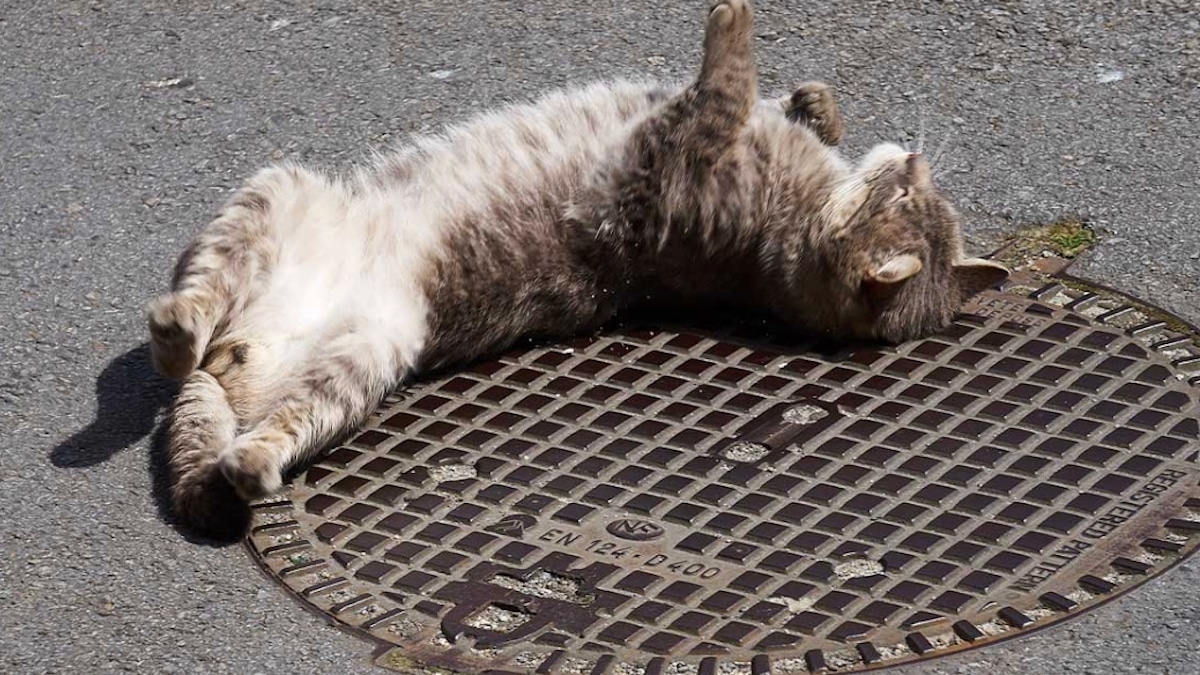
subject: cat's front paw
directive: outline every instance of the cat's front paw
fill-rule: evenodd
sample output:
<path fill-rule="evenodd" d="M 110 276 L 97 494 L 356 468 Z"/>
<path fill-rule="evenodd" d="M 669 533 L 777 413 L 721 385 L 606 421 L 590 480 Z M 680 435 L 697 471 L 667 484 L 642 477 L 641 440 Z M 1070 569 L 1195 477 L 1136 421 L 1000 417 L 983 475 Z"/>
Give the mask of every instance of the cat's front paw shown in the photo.
<path fill-rule="evenodd" d="M 221 472 L 242 498 L 251 501 L 272 495 L 282 487 L 282 473 L 279 460 L 280 450 L 278 441 L 252 434 L 239 437 L 221 456 L 219 462 Z"/>
<path fill-rule="evenodd" d="M 194 299 L 181 293 L 168 293 L 156 298 L 148 305 L 147 314 L 152 360 L 156 369 L 165 376 L 175 378 L 184 378 L 198 367 L 202 355 L 197 318 L 199 311 Z"/>
<path fill-rule="evenodd" d="M 810 128 L 823 143 L 831 146 L 840 143 L 844 133 L 844 120 L 835 98 L 832 87 L 824 83 L 815 81 L 801 84 L 792 95 L 788 103 L 787 116 L 794 122 L 804 124 Z"/>

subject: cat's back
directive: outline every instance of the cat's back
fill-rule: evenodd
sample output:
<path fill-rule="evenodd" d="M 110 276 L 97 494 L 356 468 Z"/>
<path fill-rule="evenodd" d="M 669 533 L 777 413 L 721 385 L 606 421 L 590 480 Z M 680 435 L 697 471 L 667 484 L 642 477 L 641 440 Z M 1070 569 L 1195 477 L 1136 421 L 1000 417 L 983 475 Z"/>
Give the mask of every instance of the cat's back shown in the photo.
<path fill-rule="evenodd" d="M 373 167 L 369 179 L 380 189 L 403 192 L 434 212 L 476 213 L 493 209 L 498 202 L 506 204 L 568 197 L 570 190 L 582 180 L 607 153 L 618 147 L 634 125 L 674 93 L 675 87 L 647 82 L 616 81 L 557 91 L 531 103 L 506 106 L 450 128 L 440 134 L 417 138 L 408 146 L 384 157 Z"/>

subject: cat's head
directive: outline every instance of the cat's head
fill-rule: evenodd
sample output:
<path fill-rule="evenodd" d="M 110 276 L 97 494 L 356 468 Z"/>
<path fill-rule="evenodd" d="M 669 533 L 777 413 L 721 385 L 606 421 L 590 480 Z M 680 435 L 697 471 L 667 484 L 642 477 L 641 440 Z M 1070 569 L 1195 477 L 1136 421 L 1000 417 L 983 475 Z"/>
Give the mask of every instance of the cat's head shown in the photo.
<path fill-rule="evenodd" d="M 829 233 L 822 250 L 826 265 L 833 268 L 832 291 L 840 299 L 838 323 L 849 328 L 854 337 L 895 343 L 932 334 L 947 325 L 969 298 L 1006 280 L 1009 272 L 999 264 L 980 259 L 963 257 L 959 215 L 932 183 L 929 165 L 922 156 L 890 144 L 878 146 L 864 158 L 855 172 L 830 201 Z"/>

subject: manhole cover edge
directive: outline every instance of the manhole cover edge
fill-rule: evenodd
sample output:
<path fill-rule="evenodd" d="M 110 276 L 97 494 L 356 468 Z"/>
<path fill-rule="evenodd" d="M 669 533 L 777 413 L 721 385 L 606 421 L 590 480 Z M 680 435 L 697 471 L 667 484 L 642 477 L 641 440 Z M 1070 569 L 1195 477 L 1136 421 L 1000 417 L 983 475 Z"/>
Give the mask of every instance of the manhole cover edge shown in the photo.
<path fill-rule="evenodd" d="M 1170 569 L 1195 552 L 1198 543 L 1195 537 L 1191 537 L 1185 543 L 1182 551 L 1167 563 L 1156 564 L 1151 574 L 1138 575 L 1137 581 L 1120 587 L 1116 592 L 1110 595 L 1098 595 L 1080 604 L 1079 608 L 1070 611 L 1048 616 L 1025 629 L 986 637 L 973 643 L 961 643 L 934 650 L 931 654 L 924 656 L 914 654 L 896 659 L 890 659 L 874 665 L 862 663 L 852 670 L 876 669 L 918 660 L 926 660 L 931 656 L 958 652 L 963 649 L 981 645 L 992 644 L 1015 637 L 1059 623 L 1064 620 L 1085 613 L 1150 580 Z M 283 584 L 301 603 L 332 623 L 364 638 L 381 647 L 385 647 L 388 643 L 347 621 L 334 617 L 312 603 L 310 599 L 290 588 L 287 583 L 282 581 L 256 547 L 256 541 L 264 536 L 260 531 L 248 539 L 247 544 L 252 556 L 263 567 L 264 571 Z M 1157 308 L 1153 308 L 1156 312 L 1170 317 L 1179 325 L 1195 330 L 1184 321 Z M 1093 318 L 1098 324 L 1120 329 L 1118 325 L 1097 321 Z M 836 664 L 825 664 L 835 671 L 843 669 Z M 1194 485 L 1190 493 L 1193 500 L 1197 497 L 1197 491 Z M 1127 299 L 1123 294 L 1109 292 L 1111 295 Z M 302 505 L 292 504 L 293 509 L 302 509 Z M 926 639 L 938 636 L 925 634 Z M 1082 283 L 1095 286 L 1090 282 L 1082 281 Z M 817 658 L 824 659 L 824 655 L 818 654 Z M 1146 305 L 1138 300 L 1133 303 Z M 1131 543 L 1130 547 L 1136 547 L 1137 543 Z M 327 561 L 331 568 L 334 563 Z M 262 541 L 258 546 L 268 542 Z M 1044 291 L 1038 294 L 1045 296 Z"/>

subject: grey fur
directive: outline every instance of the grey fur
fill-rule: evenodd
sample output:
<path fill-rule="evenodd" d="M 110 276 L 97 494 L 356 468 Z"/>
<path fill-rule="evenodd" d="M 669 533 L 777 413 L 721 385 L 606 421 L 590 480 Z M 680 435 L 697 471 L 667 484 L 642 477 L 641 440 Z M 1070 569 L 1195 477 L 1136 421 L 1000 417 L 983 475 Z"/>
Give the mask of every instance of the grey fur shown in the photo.
<path fill-rule="evenodd" d="M 416 372 L 478 358 L 529 336 L 564 336 L 599 326 L 623 310 L 649 303 L 700 306 L 723 304 L 769 313 L 800 329 L 834 339 L 899 341 L 935 332 L 949 321 L 966 298 L 1007 276 L 999 265 L 963 258 L 957 214 L 932 186 L 925 161 L 894 146 L 880 146 L 853 168 L 831 147 L 842 137 L 843 121 L 827 85 L 806 82 L 786 102 L 757 100 L 749 1 L 728 0 L 710 11 L 700 75 L 685 89 L 620 82 L 550 95 L 538 103 L 495 113 L 395 152 L 349 178 L 334 180 L 292 165 L 264 170 L 244 187 L 180 257 L 171 292 L 151 303 L 149 318 L 155 364 L 165 374 L 186 379 L 169 430 L 174 506 L 182 524 L 197 533 L 228 534 L 232 490 L 247 500 L 278 490 L 283 472 L 365 417 L 386 391 Z"/>

